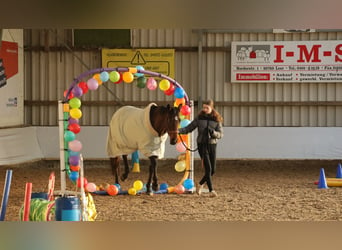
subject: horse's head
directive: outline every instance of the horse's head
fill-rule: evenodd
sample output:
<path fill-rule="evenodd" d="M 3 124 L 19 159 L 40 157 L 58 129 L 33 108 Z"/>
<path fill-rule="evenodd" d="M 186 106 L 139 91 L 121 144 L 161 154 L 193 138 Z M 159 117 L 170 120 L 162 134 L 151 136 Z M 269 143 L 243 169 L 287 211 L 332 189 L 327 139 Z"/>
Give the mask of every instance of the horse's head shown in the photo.
<path fill-rule="evenodd" d="M 170 143 L 171 145 L 175 145 L 177 143 L 178 133 L 178 129 L 180 121 L 179 114 L 181 106 L 181 105 L 177 107 L 172 107 L 169 105 L 166 106 L 167 110 L 167 119 L 166 131 L 168 134 L 170 138 Z"/>

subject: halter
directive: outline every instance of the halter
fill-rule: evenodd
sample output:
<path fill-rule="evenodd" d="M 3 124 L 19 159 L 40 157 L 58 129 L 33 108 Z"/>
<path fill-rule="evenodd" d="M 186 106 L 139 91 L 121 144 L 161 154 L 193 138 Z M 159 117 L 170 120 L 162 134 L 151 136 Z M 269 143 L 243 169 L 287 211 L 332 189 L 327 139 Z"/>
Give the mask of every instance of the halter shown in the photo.
<path fill-rule="evenodd" d="M 166 128 L 166 132 L 170 135 L 170 133 L 172 133 L 176 134 L 177 137 L 178 131 L 179 130 L 172 130 L 168 131 Z M 170 121 L 169 114 L 167 118 L 167 123 L 170 124 Z M 178 117 L 177 116 L 173 117 L 178 119 Z"/>

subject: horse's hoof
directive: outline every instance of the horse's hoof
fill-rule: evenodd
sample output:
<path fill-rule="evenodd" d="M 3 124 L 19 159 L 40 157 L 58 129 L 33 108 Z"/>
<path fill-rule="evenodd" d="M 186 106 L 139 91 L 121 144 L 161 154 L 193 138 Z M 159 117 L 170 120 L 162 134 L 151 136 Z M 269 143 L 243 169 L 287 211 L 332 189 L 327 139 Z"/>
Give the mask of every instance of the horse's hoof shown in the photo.
<path fill-rule="evenodd" d="M 123 176 L 120 177 L 121 181 L 124 181 L 122 182 L 126 181 L 127 177 Z"/>
<path fill-rule="evenodd" d="M 153 196 L 154 194 L 155 193 L 151 192 L 147 194 L 150 196 Z"/>

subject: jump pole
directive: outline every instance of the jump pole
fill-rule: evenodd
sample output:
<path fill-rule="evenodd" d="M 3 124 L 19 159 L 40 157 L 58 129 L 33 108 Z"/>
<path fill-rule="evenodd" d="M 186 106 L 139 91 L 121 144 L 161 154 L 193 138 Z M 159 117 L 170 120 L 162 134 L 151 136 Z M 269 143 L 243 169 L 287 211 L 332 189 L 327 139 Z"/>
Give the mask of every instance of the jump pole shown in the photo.
<path fill-rule="evenodd" d="M 6 176 L 5 181 L 3 195 L 1 204 L 0 221 L 4 221 L 5 219 L 5 217 L 7 206 L 9 195 L 11 183 L 12 177 L 12 170 L 7 170 L 6 172 Z"/>
<path fill-rule="evenodd" d="M 23 221 L 29 221 L 30 213 L 31 198 L 32 190 L 32 183 L 26 183 L 25 192 L 24 204 Z"/>
<path fill-rule="evenodd" d="M 190 151 L 190 180 L 191 178 L 194 182 L 194 152 L 192 151 Z M 194 118 L 194 105 L 193 100 L 190 100 L 191 113 L 190 114 L 190 120 L 191 122 Z M 193 148 L 195 144 L 194 141 L 194 136 L 192 135 L 190 135 L 189 144 L 190 142 L 190 148 Z M 191 191 L 193 192 L 196 191 L 194 186 Z"/>
<path fill-rule="evenodd" d="M 186 164 L 186 167 L 184 175 L 180 182 L 176 185 L 182 185 L 185 180 L 188 179 L 192 179 L 194 182 L 194 152 L 190 150 L 187 150 L 185 154 L 186 156 L 185 160 Z M 193 148 L 194 144 L 194 138 L 191 133 L 189 133 L 186 141 L 188 148 Z M 191 122 L 194 118 L 193 101 L 194 100 L 190 100 L 189 103 L 189 107 L 191 107 L 190 117 L 189 118 Z M 196 187 L 194 187 L 189 190 L 187 191 L 194 194 L 195 188 Z"/>
<path fill-rule="evenodd" d="M 80 189 L 82 201 L 82 221 L 88 221 L 87 207 L 87 203 L 86 198 L 84 186 L 84 172 L 83 157 L 81 153 L 80 155 Z"/>
<path fill-rule="evenodd" d="M 64 106 L 63 102 L 59 100 L 58 103 L 58 112 L 59 130 L 59 134 L 60 154 L 60 172 L 61 184 L 61 188 L 60 192 L 62 196 L 63 195 L 65 194 L 66 186 L 66 180 L 65 161 L 65 155 L 64 135 Z"/>

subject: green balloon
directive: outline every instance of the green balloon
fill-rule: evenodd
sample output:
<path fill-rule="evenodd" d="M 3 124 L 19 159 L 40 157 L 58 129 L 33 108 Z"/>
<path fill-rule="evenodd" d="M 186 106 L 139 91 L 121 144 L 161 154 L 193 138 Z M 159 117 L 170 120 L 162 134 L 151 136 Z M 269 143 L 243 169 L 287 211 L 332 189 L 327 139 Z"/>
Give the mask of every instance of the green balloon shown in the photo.
<path fill-rule="evenodd" d="M 145 88 L 147 80 L 143 75 L 142 77 L 138 77 L 137 80 L 137 87 L 141 88 Z"/>
<path fill-rule="evenodd" d="M 111 82 L 118 82 L 120 79 L 120 75 L 117 71 L 113 71 L 109 73 L 109 78 Z"/>
<path fill-rule="evenodd" d="M 76 136 L 75 136 L 74 132 L 67 130 L 66 132 L 65 130 L 64 137 L 65 141 L 69 142 L 75 140 Z"/>
<path fill-rule="evenodd" d="M 75 98 L 70 99 L 69 102 L 69 106 L 72 108 L 80 108 L 81 106 L 81 102 L 79 98 L 73 97 Z"/>

